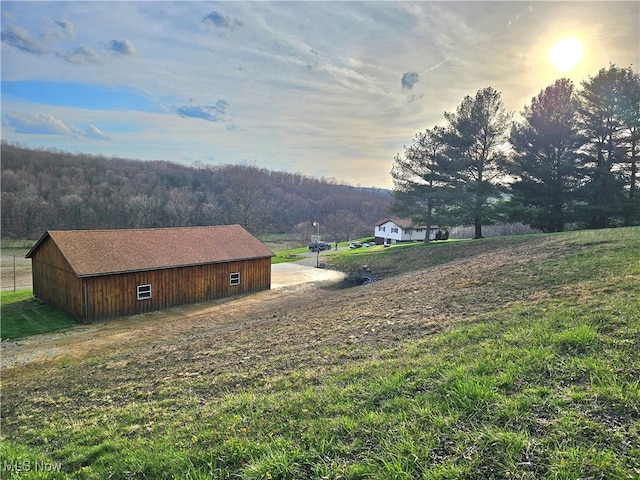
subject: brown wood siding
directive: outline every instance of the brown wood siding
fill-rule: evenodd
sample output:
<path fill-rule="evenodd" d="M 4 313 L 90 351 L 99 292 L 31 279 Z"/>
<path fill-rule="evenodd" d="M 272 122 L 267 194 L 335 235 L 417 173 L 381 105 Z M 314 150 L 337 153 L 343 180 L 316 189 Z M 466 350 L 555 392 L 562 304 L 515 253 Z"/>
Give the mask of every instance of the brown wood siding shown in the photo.
<path fill-rule="evenodd" d="M 161 310 L 180 305 L 202 302 L 270 289 L 271 275 L 271 258 L 260 258 L 249 260 L 164 269 L 142 272 L 136 272 L 83 278 L 87 291 L 88 304 L 85 319 L 89 321 Z M 151 284 L 152 299 L 137 300 L 137 286 Z M 231 286 L 229 281 L 230 273 L 240 272 L 240 285 Z"/>
<path fill-rule="evenodd" d="M 51 239 L 47 239 L 36 251 L 32 259 L 33 292 L 35 297 L 45 302 L 52 304 L 78 318 L 84 318 L 82 282 L 75 274 L 64 257 Z"/>

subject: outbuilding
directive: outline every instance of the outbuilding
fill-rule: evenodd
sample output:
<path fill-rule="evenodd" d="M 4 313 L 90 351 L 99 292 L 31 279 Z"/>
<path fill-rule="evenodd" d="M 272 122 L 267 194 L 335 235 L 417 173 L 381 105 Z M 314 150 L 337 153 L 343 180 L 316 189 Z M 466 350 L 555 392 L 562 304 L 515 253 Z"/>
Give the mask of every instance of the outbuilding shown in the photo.
<path fill-rule="evenodd" d="M 25 257 L 32 259 L 33 293 L 36 298 L 56 306 L 82 321 L 87 322 L 166 309 L 175 306 L 212 300 L 271 289 L 271 258 L 275 255 L 256 238 L 239 225 L 198 227 L 141 229 L 46 231 Z"/>

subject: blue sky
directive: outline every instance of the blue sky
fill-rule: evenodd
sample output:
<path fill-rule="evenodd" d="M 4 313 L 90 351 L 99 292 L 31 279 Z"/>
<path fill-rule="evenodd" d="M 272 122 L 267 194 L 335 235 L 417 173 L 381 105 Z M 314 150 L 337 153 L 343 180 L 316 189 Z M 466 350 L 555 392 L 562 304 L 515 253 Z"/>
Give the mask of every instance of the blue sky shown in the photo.
<path fill-rule="evenodd" d="M 507 108 L 517 112 L 543 88 L 565 75 L 578 83 L 613 62 L 623 67 L 640 65 L 640 2 L 365 2 L 244 2 L 141 1 L 137 2 L 20 2 L 2 1 L 2 140 L 30 146 L 129 158 L 166 160 L 187 164 L 218 164 L 241 163 L 335 179 L 357 185 L 390 188 L 393 158 L 420 131 L 443 123 L 443 112 L 454 110 L 463 98 L 489 85 L 502 92 Z M 583 44 L 583 60 L 571 71 L 561 75 L 548 61 L 548 51 L 558 38 L 576 36 Z"/>

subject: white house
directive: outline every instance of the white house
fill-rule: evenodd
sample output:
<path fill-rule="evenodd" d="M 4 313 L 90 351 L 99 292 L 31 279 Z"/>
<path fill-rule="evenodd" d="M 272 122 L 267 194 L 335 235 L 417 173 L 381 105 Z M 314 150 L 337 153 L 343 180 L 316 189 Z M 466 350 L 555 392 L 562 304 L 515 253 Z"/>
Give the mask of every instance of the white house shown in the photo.
<path fill-rule="evenodd" d="M 376 244 L 389 244 L 408 241 L 424 241 L 426 233 L 426 226 L 414 226 L 411 221 L 406 219 L 387 219 L 375 225 L 375 230 L 374 234 Z M 438 226 L 431 226 L 429 240 L 435 240 L 438 230 Z"/>

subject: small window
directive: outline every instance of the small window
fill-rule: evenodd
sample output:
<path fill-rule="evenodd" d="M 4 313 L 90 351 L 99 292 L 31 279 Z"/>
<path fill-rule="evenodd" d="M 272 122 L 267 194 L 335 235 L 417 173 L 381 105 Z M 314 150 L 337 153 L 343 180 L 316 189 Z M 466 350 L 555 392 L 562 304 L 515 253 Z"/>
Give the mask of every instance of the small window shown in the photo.
<path fill-rule="evenodd" d="M 235 272 L 230 274 L 230 285 L 232 286 L 239 285 L 240 283 L 240 274 L 239 272 Z"/>
<path fill-rule="evenodd" d="M 145 285 L 141 285 L 137 286 L 137 300 L 142 300 L 151 299 L 152 297 L 152 292 L 150 283 Z"/>
<path fill-rule="evenodd" d="M 396 227 L 391 227 L 391 233 L 398 233 L 398 228 Z"/>

